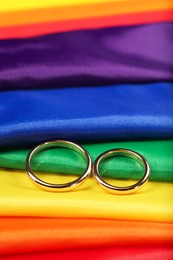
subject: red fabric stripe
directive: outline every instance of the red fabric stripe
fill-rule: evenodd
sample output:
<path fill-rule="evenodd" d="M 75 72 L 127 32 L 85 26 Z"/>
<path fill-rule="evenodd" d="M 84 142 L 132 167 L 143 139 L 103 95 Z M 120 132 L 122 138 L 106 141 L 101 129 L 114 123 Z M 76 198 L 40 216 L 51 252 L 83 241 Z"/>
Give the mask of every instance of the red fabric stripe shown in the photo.
<path fill-rule="evenodd" d="M 24 38 L 36 36 L 53 33 L 63 32 L 75 30 L 92 29 L 102 28 L 116 26 L 124 26 L 144 24 L 151 23 L 162 22 L 166 22 L 173 21 L 173 10 L 165 10 L 163 11 L 158 11 L 146 12 L 131 14 L 119 15 L 103 17 L 72 20 L 57 22 L 51 22 L 35 24 L 4 27 L 0 27 L 0 39 L 17 38 Z"/>

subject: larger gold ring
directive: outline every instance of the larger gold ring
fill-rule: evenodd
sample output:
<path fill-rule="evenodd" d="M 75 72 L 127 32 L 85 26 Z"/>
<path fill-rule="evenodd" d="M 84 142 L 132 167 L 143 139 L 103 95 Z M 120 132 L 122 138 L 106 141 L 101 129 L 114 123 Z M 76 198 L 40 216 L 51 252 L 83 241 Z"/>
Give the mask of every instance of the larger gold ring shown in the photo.
<path fill-rule="evenodd" d="M 93 176 L 98 184 L 103 188 L 108 191 L 115 194 L 130 194 L 135 192 L 138 190 L 148 181 L 150 172 L 150 168 L 148 163 L 144 157 L 138 153 L 128 149 L 119 148 L 117 149 L 113 149 L 105 152 L 98 156 L 94 163 L 93 168 Z M 99 166 L 100 162 L 104 160 L 109 157 L 113 157 L 111 156 L 124 156 L 129 157 L 136 160 L 144 166 L 144 174 L 141 180 L 140 180 L 136 183 L 132 185 L 124 187 L 120 187 L 114 186 L 109 184 L 101 178 L 99 171 Z"/>
<path fill-rule="evenodd" d="M 29 176 L 34 183 L 41 188 L 45 190 L 51 191 L 62 192 L 71 190 L 77 187 L 83 183 L 90 175 L 92 164 L 90 156 L 86 150 L 80 146 L 72 142 L 67 141 L 63 140 L 56 140 L 54 141 L 46 142 L 39 145 L 32 150 L 28 155 L 26 161 L 26 171 Z M 68 183 L 62 184 L 54 184 L 46 182 L 43 181 L 36 176 L 33 172 L 31 168 L 31 161 L 35 155 L 41 151 L 52 147 L 62 147 L 67 148 L 73 150 L 81 155 L 85 160 L 87 164 L 86 170 L 84 172 L 80 177 L 73 181 Z"/>

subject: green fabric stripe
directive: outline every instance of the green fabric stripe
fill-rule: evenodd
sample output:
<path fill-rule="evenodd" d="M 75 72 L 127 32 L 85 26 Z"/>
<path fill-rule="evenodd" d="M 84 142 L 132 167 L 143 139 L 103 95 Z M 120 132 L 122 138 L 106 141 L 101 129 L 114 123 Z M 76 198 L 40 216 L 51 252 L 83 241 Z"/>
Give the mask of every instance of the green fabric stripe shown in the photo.
<path fill-rule="evenodd" d="M 173 140 L 163 140 L 159 141 L 147 141 L 125 142 L 113 142 L 99 143 L 81 144 L 90 154 L 93 162 L 99 154 L 107 150 L 115 148 L 125 148 L 133 150 L 139 153 L 145 157 L 149 163 L 151 170 L 150 180 L 157 181 L 173 181 Z M 60 148 L 55 149 L 50 149 L 40 153 L 34 158 L 32 166 L 33 170 L 36 170 L 46 172 L 60 172 L 70 174 L 80 174 L 84 170 L 85 166 L 84 160 L 76 153 L 66 149 Z M 114 178 L 131 179 L 137 179 L 141 178 L 142 174 L 142 166 L 134 160 L 124 157 L 120 158 L 114 158 L 108 159 L 105 163 L 101 165 L 100 170 L 103 176 Z M 18 150 L 8 149 L 0 149 L 0 167 L 19 169 L 24 169 L 26 157 L 30 149 L 22 149 Z"/>

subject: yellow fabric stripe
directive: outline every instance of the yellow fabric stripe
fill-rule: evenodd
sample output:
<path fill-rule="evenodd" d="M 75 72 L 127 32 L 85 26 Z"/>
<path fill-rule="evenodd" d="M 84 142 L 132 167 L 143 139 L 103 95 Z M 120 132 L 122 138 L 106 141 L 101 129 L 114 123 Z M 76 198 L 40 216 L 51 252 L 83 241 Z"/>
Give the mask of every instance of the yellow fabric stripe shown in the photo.
<path fill-rule="evenodd" d="M 6 1 L 2 1 L 0 5 L 0 11 L 5 11 L 3 12 L 10 11 L 25 10 L 29 9 L 42 8 L 57 6 L 79 5 L 89 4 L 100 3 L 105 3 L 108 1 L 106 0 L 43 0 L 31 1 L 25 0 L 27 1 L 17 0 L 4 0 Z M 109 0 L 109 2 L 117 2 L 130 1 L 132 0 Z"/>
<path fill-rule="evenodd" d="M 143 188 L 136 193 L 129 195 L 115 195 L 108 193 L 99 187 L 92 178 L 88 179 L 83 185 L 73 191 L 61 193 L 46 192 L 40 189 L 32 182 L 24 171 L 10 171 L 2 169 L 0 171 L 1 180 L 0 183 L 0 216 L 42 216 L 49 217 L 92 218 L 131 220 L 137 220 L 163 222 L 173 222 L 173 184 L 171 183 L 148 182 Z M 43 180 L 56 183 L 63 183 L 71 181 L 74 176 L 58 176 L 50 174 Z M 132 184 L 130 183 L 132 182 L 111 180 L 111 184 L 121 185 L 123 186 Z M 41 175 L 45 177 L 45 173 Z"/>

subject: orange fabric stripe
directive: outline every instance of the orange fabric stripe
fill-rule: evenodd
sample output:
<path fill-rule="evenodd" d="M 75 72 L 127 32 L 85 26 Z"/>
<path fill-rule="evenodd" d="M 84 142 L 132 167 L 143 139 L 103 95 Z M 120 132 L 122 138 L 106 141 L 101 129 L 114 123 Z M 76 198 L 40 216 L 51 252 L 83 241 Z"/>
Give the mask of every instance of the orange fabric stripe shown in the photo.
<path fill-rule="evenodd" d="M 173 9 L 173 1 L 169 0 L 165 1 L 166 0 L 152 0 L 154 1 L 148 0 L 130 0 L 132 1 L 115 2 L 111 2 L 91 4 L 71 6 L 63 6 L 31 10 L 27 10 L 6 12 L 0 12 L 0 26 L 4 26 L 24 24 L 38 23 L 42 22 L 59 21 L 63 21 L 72 19 L 76 19 L 92 17 L 107 16 L 109 15 L 133 13 L 148 11 L 158 10 Z"/>
<path fill-rule="evenodd" d="M 0 254 L 9 254 L 46 251 L 51 250 L 64 250 L 88 248 L 93 248 L 99 246 L 107 247 L 108 246 L 155 246 L 173 246 L 173 224 L 165 223 L 160 223 L 144 222 L 109 220 L 85 219 L 68 219 L 46 218 L 4 218 L 6 217 L 0 219 Z"/>
<path fill-rule="evenodd" d="M 4 27 L 0 27 L 0 39 L 17 38 L 24 38 L 36 36 L 46 34 L 62 32 L 76 30 L 93 29 L 104 28 L 114 26 L 122 26 L 137 25 L 149 23 L 162 22 L 166 22 L 173 21 L 173 10 L 165 10 L 163 11 L 157 11 L 137 13 L 133 14 L 119 15 L 109 16 L 94 18 L 89 18 L 77 20 L 71 20 L 56 22 L 52 22 L 37 24 L 23 25 Z"/>

